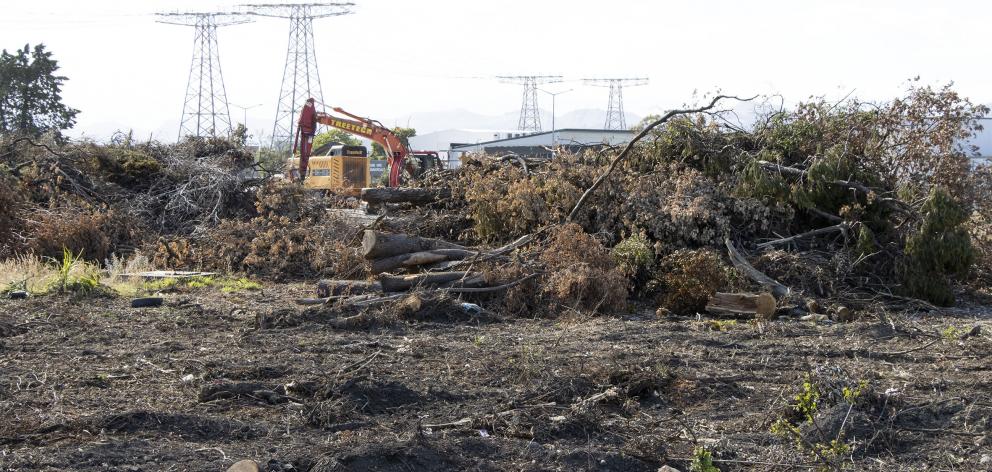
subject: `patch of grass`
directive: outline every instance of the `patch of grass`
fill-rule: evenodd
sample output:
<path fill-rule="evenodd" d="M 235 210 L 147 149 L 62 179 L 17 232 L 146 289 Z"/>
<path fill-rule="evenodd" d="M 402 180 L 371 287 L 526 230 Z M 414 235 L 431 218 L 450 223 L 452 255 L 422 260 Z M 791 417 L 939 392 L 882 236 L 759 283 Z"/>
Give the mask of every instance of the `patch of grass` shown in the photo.
<path fill-rule="evenodd" d="M 209 287 L 213 286 L 217 284 L 217 282 L 214 277 L 210 276 L 194 276 L 184 280 L 183 284 L 185 287 L 193 289 Z"/>
<path fill-rule="evenodd" d="M 165 278 L 143 282 L 142 289 L 150 292 L 174 290 L 174 291 L 185 290 L 193 290 L 214 287 L 225 293 L 233 293 L 245 291 L 258 290 L 262 289 L 262 284 L 243 277 L 241 278 L 228 278 L 209 276 L 197 276 L 186 278 Z"/>
<path fill-rule="evenodd" d="M 724 332 L 729 331 L 736 327 L 738 323 L 736 320 L 705 320 L 705 326 L 711 330 Z"/>
<path fill-rule="evenodd" d="M 13 258 L 0 261 L 0 293 L 8 293 L 15 290 L 24 290 L 34 294 L 40 294 L 46 292 L 55 275 L 55 268 L 37 256 L 19 256 Z"/>
<path fill-rule="evenodd" d="M 41 295 L 54 292 L 62 293 L 87 294 L 99 291 L 110 291 L 101 283 L 102 275 L 99 266 L 83 260 L 79 256 L 66 249 L 61 259 L 45 258 L 34 256 L 24 256 L 0 261 L 0 292 L 7 293 L 14 290 L 24 290 L 34 295 Z"/>
<path fill-rule="evenodd" d="M 225 279 L 220 282 L 221 291 L 225 293 L 231 293 L 247 291 L 261 290 L 263 286 L 259 282 L 250 280 L 244 277 L 236 279 Z"/>
<path fill-rule="evenodd" d="M 159 279 L 146 280 L 141 285 L 141 290 L 151 292 L 165 291 L 175 289 L 180 283 L 180 279 L 176 278 L 163 278 Z"/>

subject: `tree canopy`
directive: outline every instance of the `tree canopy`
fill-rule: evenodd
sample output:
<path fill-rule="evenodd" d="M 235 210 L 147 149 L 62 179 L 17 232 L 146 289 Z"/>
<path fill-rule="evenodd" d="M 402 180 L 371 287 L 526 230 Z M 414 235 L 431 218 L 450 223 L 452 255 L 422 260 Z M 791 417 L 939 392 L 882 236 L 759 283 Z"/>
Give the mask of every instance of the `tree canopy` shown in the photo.
<path fill-rule="evenodd" d="M 403 143 L 405 146 L 409 147 L 409 138 L 416 136 L 416 131 L 414 128 L 394 127 L 392 131 Z M 384 150 L 381 145 L 374 143 L 372 145 L 372 157 L 383 157 L 386 155 Z"/>
<path fill-rule="evenodd" d="M 318 134 L 314 137 L 313 148 L 316 149 L 325 144 L 331 142 L 337 142 L 346 145 L 352 145 L 357 146 L 362 144 L 358 138 L 351 134 L 343 130 L 337 129 L 330 129 L 326 131 Z"/>
<path fill-rule="evenodd" d="M 61 132 L 75 126 L 75 117 L 80 111 L 69 107 L 62 103 L 61 88 L 67 78 L 56 74 L 59 67 L 51 52 L 46 51 L 44 44 L 38 44 L 33 49 L 28 45 L 12 54 L 4 50 L 0 54 L 0 134 L 16 134 L 36 137 L 51 132 L 57 139 L 61 139 Z"/>

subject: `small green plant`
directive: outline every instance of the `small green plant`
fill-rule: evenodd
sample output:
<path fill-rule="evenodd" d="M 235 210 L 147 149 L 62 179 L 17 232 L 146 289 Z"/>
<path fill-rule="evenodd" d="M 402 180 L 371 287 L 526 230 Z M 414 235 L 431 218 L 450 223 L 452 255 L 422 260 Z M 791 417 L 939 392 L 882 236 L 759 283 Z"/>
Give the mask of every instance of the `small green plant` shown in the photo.
<path fill-rule="evenodd" d="M 850 453 L 851 449 L 850 445 L 841 438 L 831 440 L 829 443 L 819 443 L 815 445 L 822 460 L 832 463 L 837 463 Z"/>
<path fill-rule="evenodd" d="M 813 418 L 818 408 L 818 403 L 820 396 L 819 390 L 816 385 L 812 382 L 809 375 L 807 374 L 802 385 L 801 390 L 795 397 L 796 403 L 792 406 L 797 412 L 801 414 L 812 424 Z"/>
<path fill-rule="evenodd" d="M 477 348 L 481 348 L 485 342 L 486 341 L 486 337 L 482 335 L 477 335 L 472 338 L 472 342 L 475 347 Z"/>
<path fill-rule="evenodd" d="M 943 339 L 952 340 L 959 338 L 967 332 L 963 329 L 961 329 L 954 326 L 947 326 L 942 332 Z"/>
<path fill-rule="evenodd" d="M 82 251 L 77 255 L 72 253 L 69 249 L 63 247 L 63 253 L 61 261 L 56 260 L 57 270 L 54 279 L 50 285 L 50 289 L 54 289 L 61 293 L 71 292 L 76 293 L 88 293 L 98 288 L 100 284 L 100 273 L 81 259 Z"/>
<path fill-rule="evenodd" d="M 843 387 L 842 394 L 845 400 L 850 404 L 854 404 L 861 398 L 868 387 L 868 381 L 863 379 L 856 385 L 858 386 L 853 388 L 848 386 Z"/>
<path fill-rule="evenodd" d="M 851 452 L 852 446 L 845 438 L 843 430 L 838 433 L 836 437 L 828 438 L 813 418 L 820 407 L 821 397 L 820 387 L 813 381 L 810 375 L 806 374 L 799 391 L 795 397 L 795 402 L 792 406 L 795 411 L 803 416 L 804 420 L 809 423 L 809 428 L 816 432 L 821 439 L 812 439 L 808 432 L 804 433 L 798 424 L 794 423 L 785 417 L 779 417 L 772 425 L 770 429 L 774 435 L 787 439 L 792 440 L 797 451 L 814 456 L 821 462 L 824 468 L 840 470 L 840 465 Z M 860 403 L 870 387 L 867 380 L 860 380 L 856 386 L 844 386 L 841 390 L 843 404 L 851 408 Z M 827 395 L 826 400 L 831 399 Z"/>
<path fill-rule="evenodd" d="M 698 447 L 694 449 L 693 455 L 693 459 L 690 465 L 690 472 L 720 472 L 720 469 L 715 466 L 713 461 L 712 452 L 703 447 Z"/>

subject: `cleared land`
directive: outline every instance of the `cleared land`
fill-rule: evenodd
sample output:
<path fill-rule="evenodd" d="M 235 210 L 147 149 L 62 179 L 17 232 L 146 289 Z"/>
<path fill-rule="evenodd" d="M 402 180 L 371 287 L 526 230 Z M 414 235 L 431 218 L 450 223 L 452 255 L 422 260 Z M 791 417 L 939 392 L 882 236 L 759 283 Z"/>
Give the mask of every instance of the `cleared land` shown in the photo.
<path fill-rule="evenodd" d="M 870 314 L 853 323 L 827 324 L 793 321 L 725 323 L 689 318 L 658 319 L 649 309 L 624 316 L 546 320 L 506 319 L 494 314 L 468 315 L 449 300 L 419 300 L 377 311 L 370 323 L 346 328 L 332 323 L 341 313 L 331 308 L 296 307 L 291 300 L 312 293 L 311 285 L 266 285 L 262 290 L 224 293 L 212 287 L 168 293 L 163 307 L 135 309 L 123 298 L 68 298 L 56 295 L 0 302 L 0 467 L 9 470 L 222 470 L 237 460 L 250 457 L 269 470 L 656 470 L 664 463 L 686 471 L 696 448 L 711 450 L 720 470 L 791 470 L 825 465 L 817 454 L 799 449 L 794 438 L 770 432 L 777 418 L 795 419 L 795 397 L 809 378 L 824 386 L 833 381 L 864 386 L 863 400 L 843 411 L 845 439 L 855 445 L 839 465 L 858 470 L 978 470 L 987 467 L 992 399 L 992 369 L 988 362 L 992 316 L 974 300 L 945 313 Z M 830 394 L 821 386 L 819 420 L 830 420 Z"/>

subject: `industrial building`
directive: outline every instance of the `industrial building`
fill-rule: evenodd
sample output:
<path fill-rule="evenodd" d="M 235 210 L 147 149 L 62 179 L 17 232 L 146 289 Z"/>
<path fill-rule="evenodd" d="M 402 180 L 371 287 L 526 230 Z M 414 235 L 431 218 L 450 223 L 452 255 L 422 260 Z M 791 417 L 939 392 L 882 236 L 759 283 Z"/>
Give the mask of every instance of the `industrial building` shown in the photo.
<path fill-rule="evenodd" d="M 600 147 L 605 144 L 614 146 L 626 144 L 633 138 L 634 134 L 631 130 L 573 129 L 569 128 L 552 131 L 529 134 L 521 136 L 468 144 L 452 144 L 449 153 L 449 162 L 458 161 L 462 155 L 475 152 L 486 152 L 491 154 L 504 153 L 513 153 L 524 156 L 543 157 L 552 157 L 554 148 L 562 148 L 573 152 L 592 147 Z"/>

